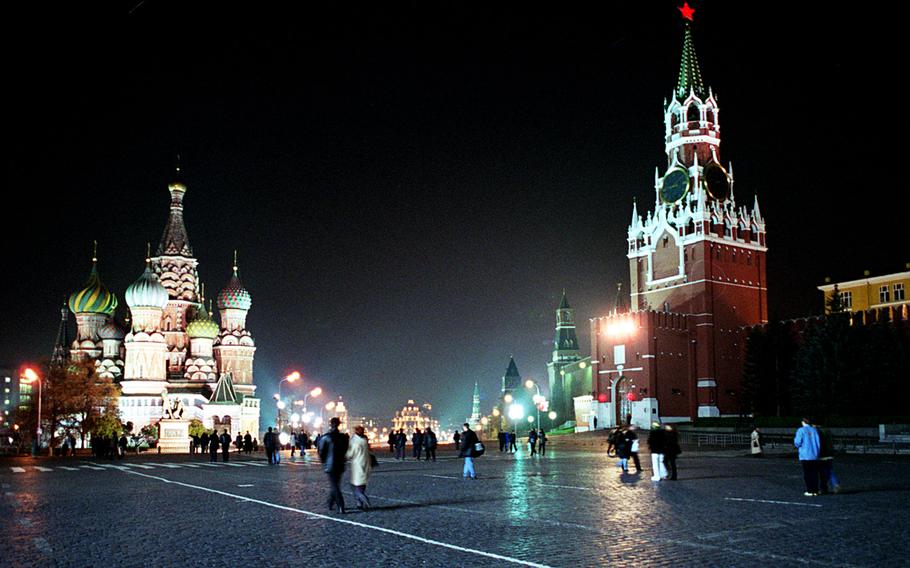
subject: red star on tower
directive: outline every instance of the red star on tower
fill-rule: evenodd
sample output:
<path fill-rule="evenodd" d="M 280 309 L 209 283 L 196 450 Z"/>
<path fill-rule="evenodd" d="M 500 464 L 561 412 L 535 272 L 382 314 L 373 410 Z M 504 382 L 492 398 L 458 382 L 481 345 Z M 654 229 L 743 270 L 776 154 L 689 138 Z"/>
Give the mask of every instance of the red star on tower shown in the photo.
<path fill-rule="evenodd" d="M 695 10 L 689 6 L 687 2 L 684 2 L 684 5 L 682 7 L 678 7 L 678 9 L 681 13 L 683 18 L 689 21 L 694 21 L 693 17 Z"/>

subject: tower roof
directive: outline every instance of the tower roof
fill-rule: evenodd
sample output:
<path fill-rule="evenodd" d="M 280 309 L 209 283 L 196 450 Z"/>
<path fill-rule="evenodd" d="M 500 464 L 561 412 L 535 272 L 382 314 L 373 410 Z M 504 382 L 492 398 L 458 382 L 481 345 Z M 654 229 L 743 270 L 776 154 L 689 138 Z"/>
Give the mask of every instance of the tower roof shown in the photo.
<path fill-rule="evenodd" d="M 189 242 L 183 216 L 183 198 L 186 192 L 186 186 L 180 181 L 175 181 L 168 185 L 171 199 L 169 218 L 164 230 L 161 241 L 157 249 L 157 255 L 179 255 L 192 258 L 193 252 Z M 182 177 L 179 164 L 176 169 L 176 177 L 178 180 Z"/>
<path fill-rule="evenodd" d="M 479 383 L 475 382 L 473 394 L 474 399 L 479 399 L 479 389 L 478 384 Z"/>
<path fill-rule="evenodd" d="M 132 308 L 154 308 L 163 309 L 167 304 L 169 300 L 169 296 L 167 291 L 161 283 L 156 275 L 152 272 L 150 265 L 150 259 L 147 257 L 145 269 L 138 279 L 128 287 L 125 293 L 126 302 Z"/>
<path fill-rule="evenodd" d="M 561 301 L 558 309 L 571 309 L 571 307 L 567 299 L 567 295 L 566 294 L 565 289 L 563 289 Z"/>
<path fill-rule="evenodd" d="M 51 367 L 58 368 L 64 366 L 68 358 L 68 353 L 67 349 L 68 343 L 68 335 L 67 331 L 68 317 L 68 312 L 65 298 L 61 310 L 61 319 L 51 359 Z"/>
<path fill-rule="evenodd" d="M 517 366 L 514 360 L 514 357 L 510 357 L 510 361 L 506 372 L 505 377 L 516 377 L 520 378 L 520 375 L 518 371 Z"/>
<path fill-rule="evenodd" d="M 691 24 L 685 23 L 684 41 L 681 58 L 679 75 L 675 93 L 678 99 L 683 100 L 688 96 L 690 91 L 694 92 L 696 96 L 703 99 L 707 96 L 707 91 L 704 85 L 697 59 L 692 36 Z"/>
<path fill-rule="evenodd" d="M 237 397 L 234 389 L 231 372 L 222 373 L 213 391 L 212 396 L 209 401 L 210 404 L 238 404 Z"/>

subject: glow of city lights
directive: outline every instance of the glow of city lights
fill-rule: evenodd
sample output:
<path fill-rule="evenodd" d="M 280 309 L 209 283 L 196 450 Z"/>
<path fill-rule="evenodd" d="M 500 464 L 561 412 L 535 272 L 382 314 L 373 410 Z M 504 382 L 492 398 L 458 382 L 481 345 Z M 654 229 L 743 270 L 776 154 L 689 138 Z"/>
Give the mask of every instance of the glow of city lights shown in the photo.
<path fill-rule="evenodd" d="M 299 371 L 295 371 L 285 377 L 288 382 L 293 382 L 300 379 L 301 375 Z"/>
<path fill-rule="evenodd" d="M 323 425 L 323 419 L 321 418 L 316 418 L 314 422 L 314 427 L 318 429 L 319 428 Z"/>
<path fill-rule="evenodd" d="M 513 399 L 514 400 L 512 395 L 509 393 L 507 393 L 504 397 L 504 402 L 508 404 L 508 403 L 512 403 Z"/>
<path fill-rule="evenodd" d="M 299 423 L 301 419 L 301 418 L 300 414 L 296 413 L 292 413 L 290 419 L 291 417 L 291 421 L 295 423 Z"/>
<path fill-rule="evenodd" d="M 487 417 L 482 417 L 481 419 L 481 423 L 484 427 L 485 426 L 487 425 L 489 421 Z"/>
<path fill-rule="evenodd" d="M 510 419 L 514 420 L 518 420 L 524 417 L 525 411 L 523 406 L 517 403 L 509 405 L 508 415 Z"/>
<path fill-rule="evenodd" d="M 527 418 L 527 420 L 529 423 L 533 423 L 534 421 L 534 416 L 530 416 L 530 414 Z"/>
<path fill-rule="evenodd" d="M 305 424 L 309 424 L 313 418 L 312 414 L 310 413 L 306 413 L 302 418 L 302 422 Z"/>
<path fill-rule="evenodd" d="M 497 417 L 500 416 L 501 412 L 500 412 L 499 408 L 494 408 L 492 412 L 493 416 Z"/>
<path fill-rule="evenodd" d="M 284 410 L 286 406 L 285 402 L 280 400 L 277 403 L 277 408 L 280 410 Z"/>
<path fill-rule="evenodd" d="M 533 402 L 538 405 L 542 403 L 545 399 L 545 397 L 541 395 L 537 394 L 536 393 L 533 397 Z"/>
<path fill-rule="evenodd" d="M 334 401 L 330 401 L 325 405 L 325 409 L 330 411 L 334 409 L 336 407 L 336 403 Z"/>
<path fill-rule="evenodd" d="M 557 416 L 557 413 L 554 411 L 550 411 L 548 415 L 549 419 L 551 420 L 555 420 Z"/>
<path fill-rule="evenodd" d="M 282 445 L 286 445 L 290 441 L 290 437 L 287 433 L 283 432 L 279 434 L 279 440 Z"/>
<path fill-rule="evenodd" d="M 312 389 L 309 394 L 310 396 L 317 397 L 321 395 L 322 391 L 321 387 L 317 387 L 313 389 Z"/>
<path fill-rule="evenodd" d="M 33 369 L 29 367 L 24 369 L 23 375 L 27 381 L 25 382 L 33 382 L 38 381 L 39 377 Z"/>
<path fill-rule="evenodd" d="M 526 388 L 528 388 L 529 389 L 534 388 L 534 381 L 530 379 L 528 379 L 525 383 Z"/>

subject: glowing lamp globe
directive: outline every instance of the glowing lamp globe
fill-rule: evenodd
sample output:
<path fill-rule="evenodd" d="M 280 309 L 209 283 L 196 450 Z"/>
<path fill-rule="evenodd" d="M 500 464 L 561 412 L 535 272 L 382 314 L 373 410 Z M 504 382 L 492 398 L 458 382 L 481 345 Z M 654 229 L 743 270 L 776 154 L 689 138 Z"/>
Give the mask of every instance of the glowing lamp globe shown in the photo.
<path fill-rule="evenodd" d="M 598 402 L 602 403 L 606 403 L 607 401 L 607 394 L 605 393 L 600 393 L 597 398 Z"/>
<path fill-rule="evenodd" d="M 504 402 L 508 403 L 512 403 L 514 399 L 512 395 L 510 394 L 506 394 L 504 397 Z"/>
<path fill-rule="evenodd" d="M 529 416 L 528 415 L 527 420 L 529 423 L 533 423 L 534 421 L 534 416 Z"/>
<path fill-rule="evenodd" d="M 557 413 L 554 411 L 550 411 L 548 415 L 549 419 L 551 420 L 555 420 L 557 416 Z"/>
<path fill-rule="evenodd" d="M 283 432 L 279 434 L 279 440 L 282 445 L 284 445 L 288 444 L 290 440 L 290 436 L 287 433 Z"/>
<path fill-rule="evenodd" d="M 286 404 L 282 401 L 280 399 L 277 403 L 277 407 L 279 410 L 283 410 L 286 408 Z"/>
<path fill-rule="evenodd" d="M 509 418 L 513 420 L 519 420 L 525 416 L 524 407 L 521 405 L 516 403 L 509 406 L 508 414 Z"/>
<path fill-rule="evenodd" d="M 291 416 L 291 421 L 295 423 L 299 423 L 301 419 L 301 416 L 297 413 L 293 413 Z"/>

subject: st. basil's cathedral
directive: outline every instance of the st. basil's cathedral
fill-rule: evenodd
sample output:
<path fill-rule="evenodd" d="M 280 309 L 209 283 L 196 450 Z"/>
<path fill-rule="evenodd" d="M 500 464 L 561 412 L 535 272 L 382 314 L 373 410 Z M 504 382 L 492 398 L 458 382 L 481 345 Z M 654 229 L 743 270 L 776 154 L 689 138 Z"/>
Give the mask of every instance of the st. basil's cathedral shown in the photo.
<path fill-rule="evenodd" d="M 259 434 L 260 400 L 256 398 L 253 377 L 254 339 L 246 327 L 246 318 L 251 305 L 251 296 L 240 280 L 235 252 L 233 271 L 226 285 L 217 295 L 216 302 L 220 317 L 220 324 L 213 319 L 211 302 L 207 310 L 197 270 L 198 262 L 190 245 L 183 216 L 183 201 L 187 188 L 182 182 L 176 181 L 168 185 L 170 196 L 169 218 L 155 256 L 146 258 L 144 268 L 137 280 L 126 289 L 124 296 L 129 309 L 125 324 L 116 320 L 117 297 L 102 283 L 95 254 L 86 286 L 69 296 L 68 308 L 76 316 L 77 334 L 69 349 L 71 360 L 94 360 L 99 375 L 113 380 L 122 389 L 119 401 L 120 418 L 125 423 L 131 422 L 135 432 L 165 416 L 165 405 L 181 403 L 183 420 L 200 419 L 206 428 L 227 429 L 232 435 L 249 433 L 256 438 Z M 65 356 L 59 337 L 55 360 Z M 61 329 L 65 329 L 65 313 Z"/>

